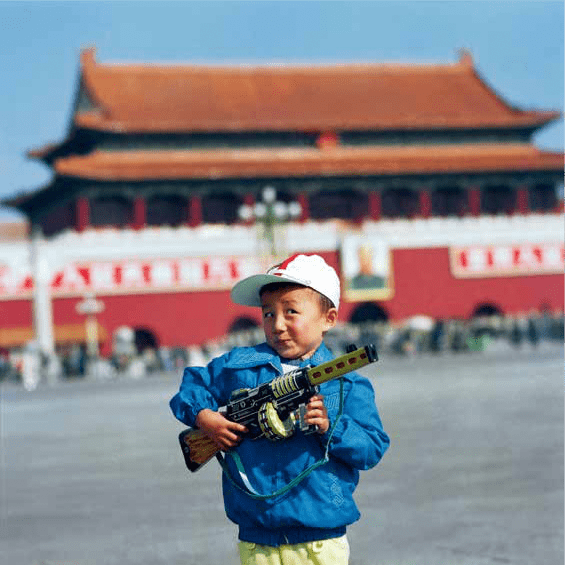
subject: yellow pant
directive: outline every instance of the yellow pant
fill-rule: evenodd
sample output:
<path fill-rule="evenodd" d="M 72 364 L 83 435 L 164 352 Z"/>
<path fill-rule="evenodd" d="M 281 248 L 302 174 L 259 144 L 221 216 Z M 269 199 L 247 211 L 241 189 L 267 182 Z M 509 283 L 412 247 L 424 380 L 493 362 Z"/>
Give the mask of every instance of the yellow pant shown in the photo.
<path fill-rule="evenodd" d="M 346 535 L 342 537 L 306 543 L 276 547 L 265 546 L 247 542 L 239 542 L 239 549 L 241 565 L 347 565 L 349 561 L 349 545 Z"/>

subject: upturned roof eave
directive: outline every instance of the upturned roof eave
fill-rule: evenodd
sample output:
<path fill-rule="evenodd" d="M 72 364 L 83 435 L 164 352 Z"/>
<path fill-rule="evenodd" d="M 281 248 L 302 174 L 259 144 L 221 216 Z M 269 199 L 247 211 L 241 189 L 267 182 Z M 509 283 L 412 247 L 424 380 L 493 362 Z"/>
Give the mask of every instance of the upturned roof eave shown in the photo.
<path fill-rule="evenodd" d="M 35 202 L 43 195 L 48 192 L 55 186 L 53 181 L 36 189 L 28 191 L 21 191 L 14 196 L 0 200 L 0 205 L 16 209 L 28 216 L 35 206 Z"/>
<path fill-rule="evenodd" d="M 49 143 L 41 147 L 31 149 L 26 152 L 26 157 L 33 160 L 38 160 L 43 162 L 47 164 L 51 164 L 56 154 L 66 143 L 66 141 L 55 143 Z"/>
<path fill-rule="evenodd" d="M 268 132 L 295 131 L 299 132 L 348 131 L 376 131 L 381 132 L 392 131 L 396 132 L 400 131 L 479 130 L 497 130 L 525 129 L 536 130 L 561 117 L 560 111 L 540 111 L 536 112 L 526 112 L 514 118 L 496 121 L 476 121 L 465 119 L 457 121 L 416 119 L 404 122 L 371 122 L 365 121 L 324 123 L 303 121 L 294 123 L 286 121 L 265 123 L 245 121 L 230 120 L 185 123 L 179 120 L 170 121 L 166 120 L 128 121 L 117 120 L 97 112 L 87 112 L 77 113 L 74 117 L 75 127 L 110 133 L 127 134 L 158 133 L 207 133 Z"/>
<path fill-rule="evenodd" d="M 243 178 L 287 177 L 302 178 L 309 176 L 368 176 L 460 174 L 537 171 L 542 172 L 558 172 L 563 170 L 563 153 L 542 151 L 532 146 L 517 147 L 509 152 L 506 148 L 499 151 L 466 152 L 457 147 L 439 154 L 429 151 L 413 154 L 412 150 L 391 152 L 383 151 L 320 151 L 313 150 L 289 151 L 283 155 L 270 152 L 253 153 L 249 151 L 233 152 L 176 152 L 169 157 L 165 151 L 158 154 L 145 153 L 97 154 L 58 160 L 55 168 L 58 175 L 107 182 L 122 181 L 205 179 L 211 180 Z"/>
<path fill-rule="evenodd" d="M 532 132 L 558 119 L 562 116 L 561 112 L 553 110 L 530 112 L 528 117 L 505 124 L 452 124 L 440 123 L 424 125 L 421 124 L 401 127 L 386 127 L 363 123 L 356 124 L 312 125 L 308 126 L 304 124 L 295 130 L 303 132 L 330 131 L 407 131 L 424 131 L 497 130 L 527 129 Z M 73 119 L 73 129 L 84 129 L 106 133 L 129 134 L 138 134 L 153 133 L 157 134 L 228 133 L 249 132 L 250 128 L 245 128 L 239 123 L 223 123 L 212 130 L 209 124 L 194 125 L 189 128 L 178 123 L 154 122 L 150 124 L 127 124 L 109 119 L 98 112 L 88 113 L 76 113 Z M 25 155 L 30 159 L 41 161 L 51 166 L 62 150 L 69 144 L 70 137 L 60 142 L 53 142 L 40 147 L 29 150 Z M 250 131 L 273 132 L 288 131 L 288 127 L 279 126 L 279 128 L 273 127 L 269 130 L 258 128 Z"/>

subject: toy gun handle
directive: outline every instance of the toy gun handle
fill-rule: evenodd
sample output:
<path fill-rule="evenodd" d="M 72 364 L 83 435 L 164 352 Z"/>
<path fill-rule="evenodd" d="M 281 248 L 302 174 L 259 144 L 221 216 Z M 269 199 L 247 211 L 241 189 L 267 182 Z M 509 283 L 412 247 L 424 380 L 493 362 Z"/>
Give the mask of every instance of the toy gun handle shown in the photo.
<path fill-rule="evenodd" d="M 307 377 L 311 385 L 315 386 L 334 379 L 363 367 L 378 360 L 376 347 L 372 344 L 357 349 L 354 345 L 349 346 L 346 354 L 307 370 Z M 189 428 L 182 431 L 178 436 L 181 448 L 187 468 L 192 472 L 196 471 L 213 458 L 220 450 L 216 445 L 205 433 L 198 429 Z"/>

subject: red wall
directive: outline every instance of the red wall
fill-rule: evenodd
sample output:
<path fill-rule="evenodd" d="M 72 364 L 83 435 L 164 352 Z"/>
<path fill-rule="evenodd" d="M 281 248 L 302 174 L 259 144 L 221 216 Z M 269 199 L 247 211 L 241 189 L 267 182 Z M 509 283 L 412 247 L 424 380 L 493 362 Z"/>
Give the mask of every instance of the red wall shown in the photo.
<path fill-rule="evenodd" d="M 0 300 L 0 328 L 31 326 L 33 318 L 32 315 L 32 304 L 30 300 Z"/>
<path fill-rule="evenodd" d="M 138 329 L 149 329 L 157 338 L 159 345 L 168 346 L 184 346 L 188 344 L 199 344 L 205 341 L 225 334 L 234 320 L 239 317 L 253 315 L 259 324 L 261 318 L 258 310 L 235 305 L 231 303 L 228 291 L 211 292 L 150 294 L 97 297 L 105 304 L 104 311 L 97 316 L 98 321 L 106 330 L 110 336 L 120 326 L 128 326 Z M 81 322 L 85 318 L 76 313 L 75 306 L 80 298 L 59 299 L 54 302 L 54 324 Z M 106 354 L 110 352 L 111 342 L 102 346 L 102 353 Z"/>
<path fill-rule="evenodd" d="M 440 318 L 470 317 L 476 306 L 485 303 L 491 303 L 498 306 L 506 314 L 525 312 L 540 308 L 545 302 L 553 309 L 563 309 L 564 301 L 564 283 L 562 275 L 547 275 L 496 277 L 477 279 L 470 278 L 460 279 L 454 278 L 450 271 L 449 254 L 447 247 L 433 249 L 414 249 L 394 250 L 393 261 L 395 293 L 392 299 L 382 304 L 392 319 L 401 319 L 416 314 L 425 314 Z"/>
<path fill-rule="evenodd" d="M 417 314 L 423 314 L 438 318 L 469 318 L 478 305 L 488 303 L 496 305 L 506 314 L 526 312 L 546 304 L 553 310 L 564 308 L 564 284 L 562 275 L 545 275 L 514 277 L 497 277 L 486 279 L 455 279 L 450 272 L 448 248 L 433 249 L 406 249 L 393 251 L 394 294 L 391 299 L 379 303 L 391 320 L 401 320 Z M 231 304 L 228 291 L 148 294 L 98 297 L 104 302 L 105 309 L 97 318 L 110 337 L 118 326 L 126 325 L 138 329 L 143 328 L 151 331 L 162 346 L 182 346 L 202 342 L 225 334 L 236 318 L 243 316 L 253 317 L 260 324 L 260 309 Z M 0 301 L 0 327 L 30 326 L 32 321 L 31 301 Z M 85 318 L 76 312 L 75 306 L 82 298 L 56 298 L 53 307 L 54 324 L 81 323 Z M 343 302 L 340 311 L 340 321 L 347 321 L 358 304 Z M 320 253 L 333 267 L 339 268 L 337 253 Z M 111 339 L 101 347 L 103 355 L 111 352 Z"/>

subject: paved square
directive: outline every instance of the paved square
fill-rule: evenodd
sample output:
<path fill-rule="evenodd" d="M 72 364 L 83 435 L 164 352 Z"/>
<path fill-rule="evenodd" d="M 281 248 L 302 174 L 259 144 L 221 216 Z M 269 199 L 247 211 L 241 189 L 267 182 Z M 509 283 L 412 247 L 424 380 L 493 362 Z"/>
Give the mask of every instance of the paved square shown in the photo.
<path fill-rule="evenodd" d="M 382 419 L 393 443 L 378 467 L 362 475 L 357 497 L 363 518 L 349 530 L 353 565 L 551 565 L 563 563 L 563 348 L 544 343 L 539 349 L 503 347 L 482 353 L 404 358 L 385 356 L 376 365 L 362 370 L 374 383 Z M 193 476 L 184 467 L 175 436 L 182 427 L 169 413 L 168 400 L 176 391 L 181 377 L 175 373 L 137 381 L 71 382 L 29 393 L 6 383 L 0 387 L 0 562 L 15 565 L 236 565 L 235 528 L 224 516 L 220 490 L 220 471 L 214 461 Z"/>

